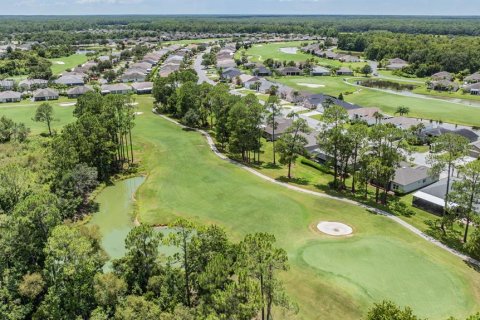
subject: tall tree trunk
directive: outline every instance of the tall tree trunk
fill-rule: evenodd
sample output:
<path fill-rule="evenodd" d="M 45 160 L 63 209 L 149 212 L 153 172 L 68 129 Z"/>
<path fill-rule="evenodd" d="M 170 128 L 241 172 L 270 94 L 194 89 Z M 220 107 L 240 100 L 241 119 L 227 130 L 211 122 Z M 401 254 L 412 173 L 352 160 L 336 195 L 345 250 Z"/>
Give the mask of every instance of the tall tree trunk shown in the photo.
<path fill-rule="evenodd" d="M 468 233 L 469 229 L 470 219 L 468 215 L 466 224 L 465 229 L 465 230 L 463 238 L 463 242 L 466 243 L 467 241 Z"/>
<path fill-rule="evenodd" d="M 130 151 L 131 153 L 132 165 L 134 161 L 133 150 L 133 144 L 132 139 L 131 128 L 129 128 L 130 145 Z"/>
<path fill-rule="evenodd" d="M 353 168 L 352 181 L 351 192 L 354 193 L 356 192 L 355 188 L 356 176 L 357 156 L 357 148 L 355 148 L 354 156 L 353 161 Z"/>
<path fill-rule="evenodd" d="M 289 160 L 288 169 L 288 179 L 291 179 L 291 166 L 292 162 L 290 161 Z"/>
<path fill-rule="evenodd" d="M 451 169 L 452 165 L 449 161 L 448 168 L 447 186 L 446 190 L 445 197 L 444 209 L 442 213 L 441 228 L 441 229 L 444 235 L 446 233 L 445 226 L 446 221 L 446 216 L 448 213 L 448 199 L 450 184 Z"/>
<path fill-rule="evenodd" d="M 49 132 L 49 135 L 52 136 L 51 125 L 49 118 L 48 120 L 47 118 L 47 124 Z"/>
<path fill-rule="evenodd" d="M 260 288 L 261 292 L 262 308 L 262 320 L 265 320 L 265 307 L 264 290 L 264 285 L 263 274 L 260 274 Z"/>

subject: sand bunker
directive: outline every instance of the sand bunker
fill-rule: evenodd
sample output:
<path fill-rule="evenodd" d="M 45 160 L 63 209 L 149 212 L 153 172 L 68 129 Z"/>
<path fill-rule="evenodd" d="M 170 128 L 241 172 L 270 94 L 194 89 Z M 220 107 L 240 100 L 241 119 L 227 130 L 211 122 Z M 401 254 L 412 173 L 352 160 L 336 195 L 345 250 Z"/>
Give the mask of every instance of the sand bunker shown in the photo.
<path fill-rule="evenodd" d="M 73 106 L 77 103 L 60 103 L 59 106 L 65 107 L 72 106 Z"/>
<path fill-rule="evenodd" d="M 322 84 L 318 84 L 304 83 L 297 83 L 297 85 L 303 86 L 311 88 L 317 88 L 324 87 L 326 86 Z"/>
<path fill-rule="evenodd" d="M 298 50 L 298 48 L 292 47 L 288 47 L 286 48 L 280 48 L 279 50 L 284 53 L 289 54 L 296 54 Z"/>
<path fill-rule="evenodd" d="M 62 61 L 54 61 L 54 63 L 59 65 L 63 65 L 66 63 Z"/>
<path fill-rule="evenodd" d="M 329 235 L 336 236 L 344 236 L 352 234 L 353 230 L 351 227 L 345 224 L 337 222 L 330 222 L 324 221 L 317 224 L 317 229 L 321 232 Z"/>

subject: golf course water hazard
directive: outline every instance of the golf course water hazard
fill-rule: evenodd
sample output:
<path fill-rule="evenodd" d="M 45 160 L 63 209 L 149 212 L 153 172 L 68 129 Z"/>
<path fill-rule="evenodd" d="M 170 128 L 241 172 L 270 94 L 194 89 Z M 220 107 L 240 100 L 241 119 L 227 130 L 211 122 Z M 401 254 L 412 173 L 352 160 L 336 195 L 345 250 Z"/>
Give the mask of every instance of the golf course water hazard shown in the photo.
<path fill-rule="evenodd" d="M 124 242 L 127 235 L 134 226 L 132 213 L 134 208 L 134 195 L 139 186 L 144 182 L 145 177 L 136 177 L 117 182 L 113 185 L 107 187 L 96 197 L 96 201 L 99 205 L 99 211 L 93 215 L 89 225 L 97 225 L 102 236 L 102 246 L 108 254 L 111 259 L 116 259 L 122 257 L 125 253 L 125 249 Z"/>

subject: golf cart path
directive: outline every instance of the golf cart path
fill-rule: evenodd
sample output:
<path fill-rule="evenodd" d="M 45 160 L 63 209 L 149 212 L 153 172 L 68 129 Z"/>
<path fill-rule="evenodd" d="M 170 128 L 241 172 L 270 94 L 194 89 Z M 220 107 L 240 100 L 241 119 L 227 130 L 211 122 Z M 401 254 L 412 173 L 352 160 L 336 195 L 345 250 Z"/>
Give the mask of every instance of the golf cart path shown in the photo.
<path fill-rule="evenodd" d="M 466 262 L 480 267 L 480 262 L 460 252 L 445 245 L 439 241 L 421 231 L 412 225 L 397 217 L 387 212 L 361 203 L 350 199 L 330 195 L 314 191 L 309 190 L 286 183 L 278 181 L 261 173 L 254 169 L 229 158 L 218 150 L 211 136 L 206 131 L 199 129 L 194 129 L 203 135 L 206 139 L 211 149 L 218 157 L 235 165 L 253 174 L 262 179 L 289 189 L 315 196 L 337 200 L 364 208 L 367 210 L 386 217 L 394 221 L 415 234 L 435 245 L 451 253 Z M 158 115 L 162 118 L 186 129 L 187 127 L 172 119 L 164 115 Z M 154 113 L 157 113 L 153 110 Z"/>

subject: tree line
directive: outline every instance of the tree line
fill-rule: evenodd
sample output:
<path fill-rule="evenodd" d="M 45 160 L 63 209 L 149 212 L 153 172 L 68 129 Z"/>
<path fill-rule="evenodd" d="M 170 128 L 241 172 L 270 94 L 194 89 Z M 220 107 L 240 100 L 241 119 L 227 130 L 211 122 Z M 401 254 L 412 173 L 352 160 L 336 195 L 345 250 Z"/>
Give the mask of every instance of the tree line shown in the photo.
<path fill-rule="evenodd" d="M 421 77 L 429 76 L 440 71 L 446 71 L 454 73 L 459 73 L 463 76 L 480 70 L 480 37 L 420 35 L 402 34 L 387 32 L 368 32 L 366 33 L 360 33 L 340 34 L 338 38 L 338 47 L 343 50 L 363 52 L 366 58 L 372 60 L 380 61 L 382 66 L 386 66 L 387 62 L 385 60 L 393 58 L 400 58 L 408 62 L 410 65 L 402 70 L 404 73 Z"/>

